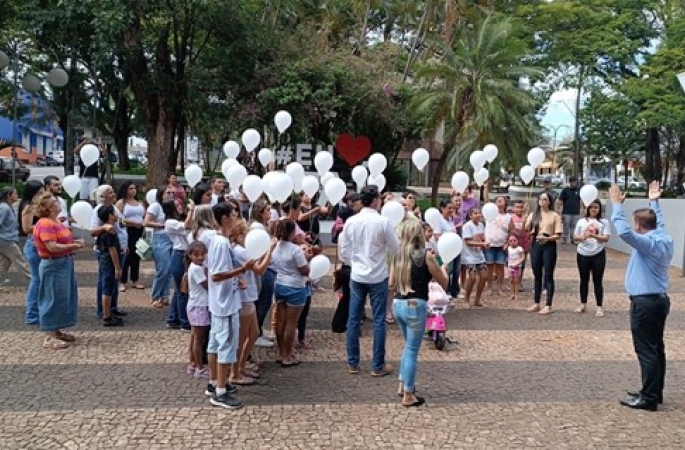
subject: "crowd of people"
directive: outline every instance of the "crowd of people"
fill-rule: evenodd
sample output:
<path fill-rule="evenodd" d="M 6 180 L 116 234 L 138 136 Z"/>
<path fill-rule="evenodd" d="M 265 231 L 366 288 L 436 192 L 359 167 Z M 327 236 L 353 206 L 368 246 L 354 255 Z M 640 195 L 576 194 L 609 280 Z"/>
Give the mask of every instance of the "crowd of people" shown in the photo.
<path fill-rule="evenodd" d="M 95 205 L 90 225 L 98 267 L 96 301 L 98 317 L 104 327 L 121 327 L 128 313 L 119 308 L 118 294 L 129 289 L 143 289 L 136 243 L 150 234 L 155 273 L 150 292 L 151 307 L 168 309 L 166 327 L 189 332 L 187 373 L 208 383 L 205 392 L 213 405 L 234 409 L 244 405 L 236 396 L 237 386 L 252 385 L 261 376 L 259 362 L 252 358 L 254 346 L 275 347 L 277 363 L 284 369 L 299 365 L 298 353 L 312 348 L 305 334 L 310 304 L 319 281 L 309 279 L 309 261 L 322 251 L 320 219 L 332 212 L 331 205 L 316 206 L 305 193 L 293 193 L 284 204 L 269 203 L 265 197 L 251 204 L 241 193 L 237 198 L 226 192 L 223 180 L 216 177 L 193 188 L 191 199 L 173 174 L 157 191 L 156 203 L 148 205 L 138 199 L 138 187 L 132 182 L 124 182 L 116 193 L 112 186 L 99 185 L 92 196 Z M 425 329 L 429 283 L 438 283 L 455 302 L 463 300 L 471 308 L 483 307 L 487 287 L 491 296 L 503 296 L 508 278 L 512 301 L 526 290 L 525 269 L 529 254 L 533 280 L 532 304 L 527 311 L 550 315 L 555 291 L 554 273 L 560 241 L 576 243 L 579 284 L 579 313 L 585 313 L 591 276 L 597 305 L 596 316 L 603 316 L 603 278 L 606 262 L 605 246 L 612 230 L 598 199 L 583 208 L 575 179 L 558 195 L 547 188 L 536 197 L 532 213 L 526 201 L 517 200 L 511 206 L 506 196 L 494 196 L 497 216 L 485 222 L 474 185 L 440 202 L 441 221 L 432 227 L 426 223 L 412 193 L 398 197 L 369 186 L 345 196 L 345 204 L 337 208 L 333 236 L 342 266 L 334 271 L 334 288 L 340 300 L 332 324 L 332 331 L 346 334 L 348 373 L 355 375 L 362 371 L 359 340 L 367 296 L 371 303 L 373 336 L 371 376 L 384 377 L 396 369 L 385 360 L 386 326 L 397 323 L 406 344 L 400 361 L 398 394 L 404 407 L 419 406 L 426 401 L 415 394 L 416 363 Z M 39 325 L 45 336 L 42 347 L 55 350 L 66 348 L 77 338 L 61 330 L 76 325 L 78 299 L 73 254 L 86 244 L 73 236 L 59 178 L 49 177 L 42 182 L 28 181 L 16 212 L 17 191 L 8 187 L 0 191 L 0 279 L 4 280 L 11 263 L 30 279 L 26 299 L 26 324 Z M 660 333 L 633 330 L 638 356 L 656 342 L 657 354 L 652 359 L 640 357 L 645 385 L 635 404 L 652 408 L 664 387 L 663 322 Z M 462 235 L 464 248 L 454 261 L 443 262 L 436 243 L 441 235 L 452 232 Z M 263 230 L 271 236 L 271 245 L 265 255 L 253 260 L 244 246 L 250 230 Z M 398 201 L 404 206 L 405 216 L 395 227 L 380 212 L 383 203 Z M 632 235 L 614 218 L 620 236 L 640 251 L 648 251 L 647 243 Z M 637 298 L 666 294 L 663 284 L 644 294 L 644 287 L 627 288 Z M 18 246 L 19 234 L 27 236 L 22 255 Z M 643 221 L 644 234 L 653 229 L 651 221 Z M 270 333 L 264 324 L 270 315 Z"/>

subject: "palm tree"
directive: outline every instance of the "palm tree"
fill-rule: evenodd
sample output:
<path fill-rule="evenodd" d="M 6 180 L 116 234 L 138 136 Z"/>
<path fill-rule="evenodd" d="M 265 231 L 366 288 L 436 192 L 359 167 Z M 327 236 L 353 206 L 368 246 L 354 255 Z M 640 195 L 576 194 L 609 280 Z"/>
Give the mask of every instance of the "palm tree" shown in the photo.
<path fill-rule="evenodd" d="M 471 143 L 476 147 L 492 142 L 500 148 L 500 159 L 507 161 L 521 160 L 525 150 L 537 134 L 538 125 L 532 115 L 536 105 L 533 95 L 522 85 L 523 81 L 541 76 L 540 70 L 521 64 L 527 55 L 525 45 L 516 36 L 512 22 L 507 18 L 490 15 L 481 19 L 479 23 L 461 28 L 450 46 L 440 41 L 436 42 L 437 58 L 417 70 L 417 78 L 421 83 L 418 94 L 413 106 L 416 113 L 427 119 L 426 131 L 433 132 L 444 123 L 444 144 L 432 183 L 432 201 L 436 200 L 440 181 L 449 159 L 455 165 L 461 158 L 458 152 L 459 144 Z"/>

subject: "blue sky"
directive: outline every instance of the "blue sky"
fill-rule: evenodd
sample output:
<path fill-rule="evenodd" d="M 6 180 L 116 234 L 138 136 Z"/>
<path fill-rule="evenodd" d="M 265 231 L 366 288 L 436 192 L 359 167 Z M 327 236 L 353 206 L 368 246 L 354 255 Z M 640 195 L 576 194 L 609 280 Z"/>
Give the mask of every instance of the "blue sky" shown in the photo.
<path fill-rule="evenodd" d="M 548 135 L 553 138 L 556 129 L 556 141 L 562 141 L 565 136 L 572 135 L 575 122 L 575 104 L 577 93 L 576 89 L 566 89 L 555 92 L 551 97 L 549 101 L 546 113 L 541 119 L 541 123 L 547 130 Z"/>

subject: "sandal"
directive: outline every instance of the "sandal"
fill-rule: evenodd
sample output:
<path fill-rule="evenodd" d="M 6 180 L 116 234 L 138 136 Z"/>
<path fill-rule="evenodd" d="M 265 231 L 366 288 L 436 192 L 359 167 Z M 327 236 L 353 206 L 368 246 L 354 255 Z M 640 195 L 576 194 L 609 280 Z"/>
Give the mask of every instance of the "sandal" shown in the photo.
<path fill-rule="evenodd" d="M 155 308 L 156 308 L 160 309 L 164 307 L 163 302 L 160 300 L 155 300 L 152 302 L 152 306 Z"/>
<path fill-rule="evenodd" d="M 43 344 L 43 348 L 54 350 L 65 349 L 70 345 L 66 342 L 51 336 L 45 338 Z"/>
<path fill-rule="evenodd" d="M 70 334 L 64 333 L 60 331 L 59 331 L 57 332 L 56 332 L 54 337 L 62 341 L 67 342 L 74 342 L 76 339 L 76 337 Z"/>
<path fill-rule="evenodd" d="M 247 362 L 245 365 L 246 370 L 253 371 L 259 371 L 260 369 L 260 365 L 255 363 Z"/>
<path fill-rule="evenodd" d="M 253 378 L 245 376 L 244 376 L 239 379 L 233 380 L 235 379 L 228 379 L 231 384 L 243 386 L 253 385 L 256 382 Z"/>
<path fill-rule="evenodd" d="M 282 368 L 288 368 L 300 365 L 302 361 L 295 359 L 290 363 L 286 363 L 282 362 L 280 364 Z"/>
<path fill-rule="evenodd" d="M 395 319 L 391 317 L 386 317 L 385 320 L 386 324 L 391 324 L 389 325 L 395 324 Z"/>
<path fill-rule="evenodd" d="M 260 378 L 260 374 L 257 372 L 245 369 L 242 373 L 242 375 L 253 379 L 258 379 Z"/>
<path fill-rule="evenodd" d="M 406 407 L 417 407 L 422 405 L 425 404 L 425 400 L 423 397 L 415 396 L 416 400 L 413 402 L 409 404 L 402 402 L 401 404 Z"/>
<path fill-rule="evenodd" d="M 170 300 L 168 299 L 161 299 L 161 302 L 164 307 L 165 305 L 165 307 L 170 305 Z"/>
<path fill-rule="evenodd" d="M 132 286 L 135 289 L 141 289 L 139 290 L 145 289 L 145 286 L 141 284 L 136 284 Z"/>
<path fill-rule="evenodd" d="M 127 291 L 127 286 L 122 284 L 119 289 L 119 292 L 123 292 L 122 293 Z"/>

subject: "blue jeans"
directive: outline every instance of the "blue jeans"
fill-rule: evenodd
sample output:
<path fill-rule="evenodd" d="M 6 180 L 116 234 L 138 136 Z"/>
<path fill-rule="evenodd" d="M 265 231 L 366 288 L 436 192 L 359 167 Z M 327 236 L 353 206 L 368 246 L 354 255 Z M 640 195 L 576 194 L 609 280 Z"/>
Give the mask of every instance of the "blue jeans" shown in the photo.
<path fill-rule="evenodd" d="M 372 368 L 376 371 L 382 370 L 385 364 L 386 323 L 385 318 L 388 289 L 388 278 L 380 282 L 368 284 L 350 280 L 351 295 L 347 327 L 347 350 L 348 364 L 353 367 L 359 367 L 360 361 L 359 334 L 366 296 L 369 295 L 373 314 L 373 353 Z"/>
<path fill-rule="evenodd" d="M 258 298 L 255 304 L 260 332 L 260 336 L 262 334 L 264 322 L 267 316 L 272 304 L 276 279 L 277 275 L 275 271 L 271 269 L 267 269 L 261 279 L 261 287 Z"/>
<path fill-rule="evenodd" d="M 166 233 L 162 234 L 155 234 L 153 238 L 153 258 L 155 262 L 155 277 L 152 284 L 151 295 L 152 300 L 169 299 L 169 284 L 170 280 L 169 273 L 172 249 L 172 242 Z"/>
<path fill-rule="evenodd" d="M 98 270 L 98 280 L 96 294 L 96 300 L 97 314 L 98 318 L 103 318 L 103 305 L 102 298 L 104 287 L 108 282 L 112 282 L 106 278 L 110 276 L 109 272 Z M 111 297 L 111 311 L 116 311 L 118 307 L 118 296 L 119 292 L 117 287 L 114 291 Z M 94 253 L 96 259 L 99 263 L 100 256 L 100 252 L 96 250 Z M 123 266 L 126 255 L 121 255 L 120 266 Z"/>
<path fill-rule="evenodd" d="M 167 324 L 180 325 L 184 328 L 190 328 L 190 324 L 188 319 L 186 310 L 188 301 L 188 294 L 181 292 L 182 279 L 185 272 L 185 251 L 179 250 L 173 250 L 170 265 L 170 274 L 173 278 L 175 291 L 171 303 L 167 320 Z"/>
<path fill-rule="evenodd" d="M 448 294 L 453 297 L 459 296 L 460 291 L 460 286 L 459 279 L 460 281 L 461 263 L 461 255 L 459 255 L 451 262 L 450 279 Z"/>
<path fill-rule="evenodd" d="M 28 289 L 26 296 L 26 307 L 25 320 L 26 324 L 39 324 L 39 318 L 38 303 L 40 282 L 39 269 L 41 259 L 38 255 L 32 236 L 28 236 L 25 243 L 23 250 L 25 258 L 29 264 L 31 273 Z"/>
<path fill-rule="evenodd" d="M 421 299 L 395 299 L 393 303 L 393 308 L 396 321 L 405 340 L 405 346 L 402 355 L 399 370 L 399 379 L 404 385 L 404 390 L 409 393 L 414 391 L 418 355 L 422 342 L 425 329 L 426 315 L 427 317 L 426 301 Z"/>

